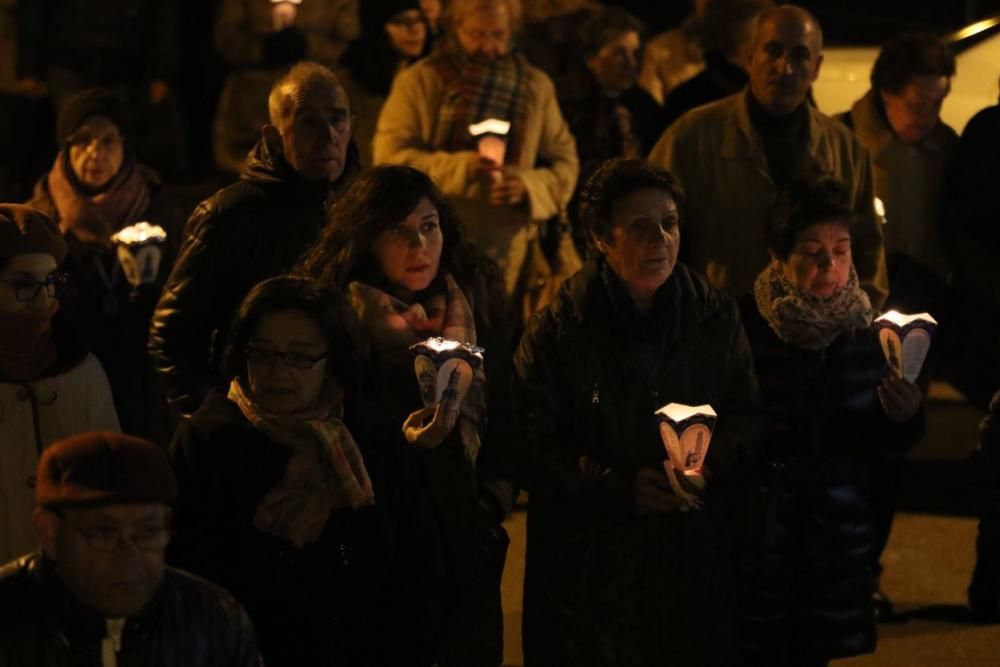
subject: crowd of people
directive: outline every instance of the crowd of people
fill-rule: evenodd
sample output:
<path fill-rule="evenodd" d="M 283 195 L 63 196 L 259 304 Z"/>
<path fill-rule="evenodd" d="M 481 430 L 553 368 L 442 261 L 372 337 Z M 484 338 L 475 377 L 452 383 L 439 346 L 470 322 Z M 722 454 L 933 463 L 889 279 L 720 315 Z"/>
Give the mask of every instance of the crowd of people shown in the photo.
<path fill-rule="evenodd" d="M 298 665 L 498 667 L 504 656 L 500 583 L 510 542 L 503 526 L 520 494 L 528 506 L 523 625 L 524 665 L 817 667 L 876 648 L 876 619 L 894 613 L 878 582 L 904 456 L 925 436 L 927 385 L 945 376 L 986 409 L 1000 346 L 979 332 L 979 357 L 969 352 L 968 311 L 1000 313 L 1000 287 L 989 266 L 1000 247 L 995 190 L 1000 183 L 1000 113 L 987 108 L 959 135 L 939 118 L 955 69 L 954 55 L 934 34 L 903 33 L 882 46 L 866 95 L 838 117 L 818 109 L 809 94 L 823 63 L 823 28 L 805 8 L 763 0 L 702 0 L 681 27 L 653 37 L 628 10 L 584 0 L 522 7 L 519 0 L 414 0 L 298 2 L 223 0 L 214 26 L 218 49 L 233 63 L 216 116 L 213 150 L 218 166 L 240 177 L 185 213 L 143 157 L 143 105 L 169 94 L 174 73 L 161 58 L 170 40 L 132 40 L 101 51 L 108 64 L 71 75 L 82 64 L 29 49 L 20 86 L 57 97 L 56 153 L 27 203 L 0 203 L 0 560 L 0 665 Z M 1000 614 L 1000 393 L 975 456 L 981 528 L 969 606 L 984 621 Z M 935 314 L 939 335 L 919 377 L 906 379 L 890 368 L 872 321 L 887 308 Z M 679 459 L 658 411 L 669 404 L 712 407 L 708 439 Z M 156 19 L 159 2 L 112 25 L 116 29 Z M 42 25 L 36 8 L 24 11 L 24 25 Z M 121 63 L 130 48 L 149 57 Z"/>

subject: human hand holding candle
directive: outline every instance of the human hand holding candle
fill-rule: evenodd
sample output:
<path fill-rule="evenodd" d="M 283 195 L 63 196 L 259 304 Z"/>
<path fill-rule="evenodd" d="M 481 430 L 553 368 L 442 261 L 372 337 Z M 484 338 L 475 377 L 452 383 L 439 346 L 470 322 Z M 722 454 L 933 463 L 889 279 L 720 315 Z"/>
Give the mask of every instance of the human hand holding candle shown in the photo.
<path fill-rule="evenodd" d="M 881 404 L 888 420 L 895 424 L 904 423 L 917 414 L 923 397 L 920 388 L 915 384 L 906 380 L 890 370 L 887 374 L 882 383 L 876 390 Z"/>
<path fill-rule="evenodd" d="M 495 180 L 491 188 L 490 200 L 492 205 L 517 205 L 524 201 L 526 193 L 526 186 L 521 178 L 509 170 L 506 169 L 501 172 L 497 172 L 500 176 L 500 180 Z"/>
<path fill-rule="evenodd" d="M 403 426 L 404 435 L 411 444 L 424 447 L 437 447 L 453 429 L 460 414 L 461 405 L 476 372 L 484 364 L 484 349 L 475 346 L 434 336 L 410 347 L 414 355 L 414 366 L 424 407 L 410 414 Z"/>
<path fill-rule="evenodd" d="M 667 457 L 664 463 L 664 471 L 673 491 L 687 503 L 685 509 L 700 507 L 705 486 L 704 467 L 717 415 L 710 405 L 693 406 L 671 403 L 656 411 L 655 415 L 658 421 Z"/>

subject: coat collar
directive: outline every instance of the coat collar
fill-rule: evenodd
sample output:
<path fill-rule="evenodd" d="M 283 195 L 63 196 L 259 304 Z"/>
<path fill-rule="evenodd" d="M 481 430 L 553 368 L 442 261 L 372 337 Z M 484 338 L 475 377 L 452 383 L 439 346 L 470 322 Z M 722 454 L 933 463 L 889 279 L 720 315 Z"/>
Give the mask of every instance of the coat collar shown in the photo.
<path fill-rule="evenodd" d="M 897 140 L 877 102 L 875 90 L 870 90 L 854 104 L 850 112 L 854 130 L 863 144 L 869 149 L 873 162 L 877 162 L 884 151 Z M 946 148 L 948 131 L 940 120 L 931 131 L 915 145 L 928 152 L 941 152 Z"/>
<path fill-rule="evenodd" d="M 752 124 L 747 104 L 750 93 L 748 85 L 742 92 L 725 99 L 735 122 L 723 124 L 720 152 L 723 157 L 729 159 L 744 158 L 754 163 L 767 174 L 766 156 L 761 138 Z M 835 155 L 823 129 L 824 115 L 810 103 L 805 102 L 808 113 L 808 146 L 805 153 L 822 173 L 833 173 L 835 164 Z"/>

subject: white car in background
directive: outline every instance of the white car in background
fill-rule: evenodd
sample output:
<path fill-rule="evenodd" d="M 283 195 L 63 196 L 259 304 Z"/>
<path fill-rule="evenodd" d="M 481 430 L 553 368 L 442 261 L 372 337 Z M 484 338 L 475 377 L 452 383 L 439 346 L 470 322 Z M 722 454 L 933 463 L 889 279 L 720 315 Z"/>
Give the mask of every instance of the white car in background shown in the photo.
<path fill-rule="evenodd" d="M 976 22 L 944 38 L 956 51 L 956 74 L 952 81 L 951 92 L 944 102 L 941 115 L 945 123 L 961 133 L 969 119 L 981 109 L 998 104 L 1000 69 L 1000 16 Z M 878 47 L 831 46 L 824 49 L 824 59 L 819 76 L 813 87 L 813 94 L 819 109 L 830 115 L 849 110 L 856 100 L 862 97 L 870 87 L 870 73 L 879 51 Z"/>

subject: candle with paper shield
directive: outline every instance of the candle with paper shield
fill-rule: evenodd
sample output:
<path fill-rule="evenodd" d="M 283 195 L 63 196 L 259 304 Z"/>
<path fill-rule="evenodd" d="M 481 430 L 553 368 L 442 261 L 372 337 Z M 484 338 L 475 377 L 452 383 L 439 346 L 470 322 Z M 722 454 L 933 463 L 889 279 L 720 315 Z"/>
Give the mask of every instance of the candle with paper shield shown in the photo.
<path fill-rule="evenodd" d="M 135 288 L 154 283 L 158 275 L 163 252 L 163 248 L 167 235 L 162 227 L 144 222 L 140 222 L 120 230 L 110 238 L 116 244 L 119 261 L 128 282 Z"/>
<path fill-rule="evenodd" d="M 460 405 L 476 371 L 480 369 L 484 362 L 484 349 L 476 346 L 438 337 L 433 337 L 409 347 L 414 354 L 414 365 L 424 405 L 428 407 L 439 403 L 447 391 L 457 397 Z"/>
<path fill-rule="evenodd" d="M 480 155 L 491 160 L 499 167 L 504 164 L 507 137 L 510 129 L 510 122 L 498 119 L 488 119 L 479 123 L 473 124 L 468 128 L 471 135 L 477 139 L 477 145 Z M 495 179 L 503 178 L 498 172 L 493 175 Z"/>
<path fill-rule="evenodd" d="M 717 416 L 711 405 L 690 406 L 672 402 L 656 411 L 655 415 L 659 423 L 660 432 L 667 454 L 667 459 L 664 463 L 665 472 L 675 493 L 693 506 L 701 504 L 698 498 L 684 489 L 677 479 L 675 470 L 683 474 L 688 482 L 696 486 L 704 485 L 702 473 Z"/>
<path fill-rule="evenodd" d="M 919 375 L 928 352 L 937 323 L 935 319 L 927 313 L 920 313 L 912 315 L 905 315 L 895 311 L 889 311 L 874 321 L 883 351 L 890 366 L 895 373 L 909 382 L 915 382 Z"/>

